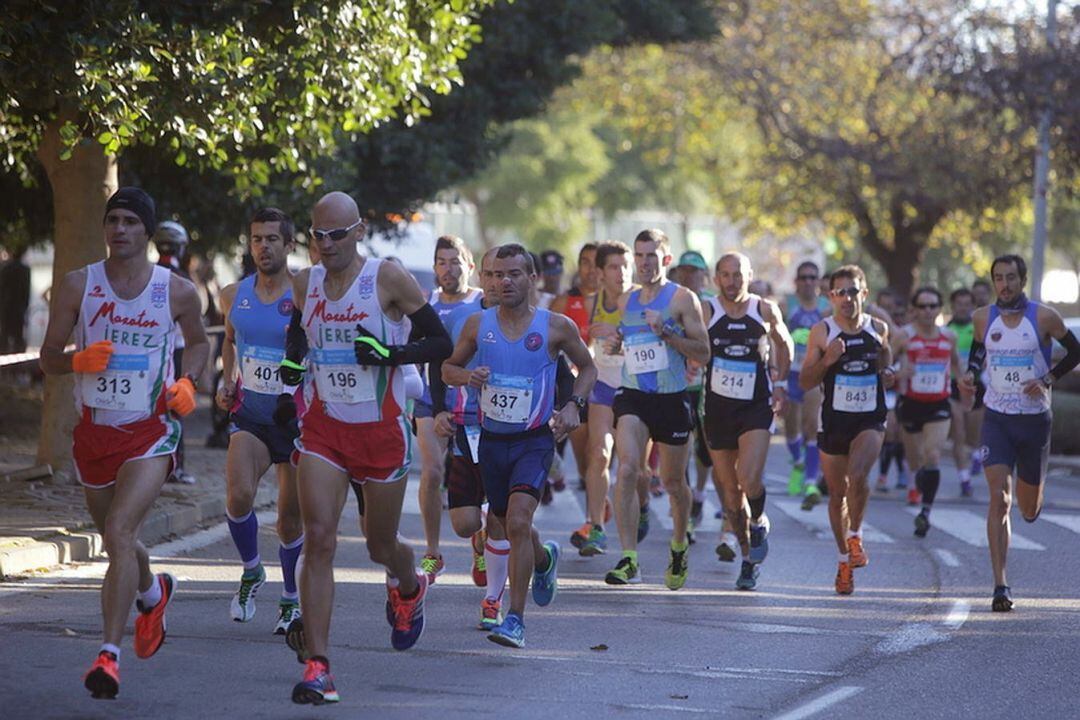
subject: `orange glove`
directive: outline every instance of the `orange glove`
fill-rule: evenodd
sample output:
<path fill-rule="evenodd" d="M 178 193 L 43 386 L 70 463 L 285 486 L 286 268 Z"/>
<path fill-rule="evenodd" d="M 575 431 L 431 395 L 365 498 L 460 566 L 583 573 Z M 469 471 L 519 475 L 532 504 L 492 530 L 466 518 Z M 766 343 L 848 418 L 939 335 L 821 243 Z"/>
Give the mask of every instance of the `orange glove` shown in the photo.
<path fill-rule="evenodd" d="M 167 389 L 166 393 L 167 403 L 167 407 L 178 415 L 183 417 L 189 414 L 194 410 L 196 405 L 195 396 L 195 389 L 193 384 L 189 378 L 183 377 Z"/>
<path fill-rule="evenodd" d="M 107 368 L 110 358 L 114 351 L 111 341 L 103 340 L 92 344 L 72 356 L 72 371 L 78 373 L 94 373 L 103 371 Z"/>

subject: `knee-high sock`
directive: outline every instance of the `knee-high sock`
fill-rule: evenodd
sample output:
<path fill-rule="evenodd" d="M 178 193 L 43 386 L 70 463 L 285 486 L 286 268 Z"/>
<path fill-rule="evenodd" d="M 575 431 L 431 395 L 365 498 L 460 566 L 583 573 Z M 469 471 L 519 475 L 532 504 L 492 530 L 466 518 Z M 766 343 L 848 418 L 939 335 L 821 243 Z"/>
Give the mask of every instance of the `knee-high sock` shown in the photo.
<path fill-rule="evenodd" d="M 227 514 L 227 520 L 230 533 L 244 566 L 245 570 L 249 570 L 258 567 L 261 562 L 258 545 L 259 522 L 253 510 L 246 515 L 237 519 Z"/>
<path fill-rule="evenodd" d="M 933 503 L 940 484 L 940 470 L 937 468 L 924 468 L 918 472 L 917 479 L 921 474 L 922 480 L 920 489 L 922 494 L 923 508 L 928 512 Z"/>
<path fill-rule="evenodd" d="M 808 441 L 805 446 L 805 482 L 816 482 L 820 468 L 820 457 L 817 443 Z"/>
<path fill-rule="evenodd" d="M 766 492 L 764 487 L 761 494 L 758 498 L 748 498 L 750 509 L 751 520 L 755 522 L 759 521 L 763 513 L 766 500 Z"/>
<path fill-rule="evenodd" d="M 489 538 L 486 542 L 484 551 L 487 573 L 486 599 L 493 600 L 501 599 L 508 576 L 508 567 L 510 548 L 510 543 L 509 539 L 499 540 Z"/>
<path fill-rule="evenodd" d="M 799 462 L 801 456 L 802 436 L 800 435 L 791 440 L 787 440 L 786 444 L 792 459 L 792 462 Z"/>
<path fill-rule="evenodd" d="M 294 601 L 298 599 L 297 570 L 297 564 L 302 552 L 304 538 L 302 534 L 300 537 L 288 544 L 279 544 L 279 555 L 283 576 L 283 586 L 282 599 Z"/>
<path fill-rule="evenodd" d="M 879 457 L 879 473 L 883 476 L 887 476 L 895 450 L 895 442 L 887 441 L 883 442 Z"/>

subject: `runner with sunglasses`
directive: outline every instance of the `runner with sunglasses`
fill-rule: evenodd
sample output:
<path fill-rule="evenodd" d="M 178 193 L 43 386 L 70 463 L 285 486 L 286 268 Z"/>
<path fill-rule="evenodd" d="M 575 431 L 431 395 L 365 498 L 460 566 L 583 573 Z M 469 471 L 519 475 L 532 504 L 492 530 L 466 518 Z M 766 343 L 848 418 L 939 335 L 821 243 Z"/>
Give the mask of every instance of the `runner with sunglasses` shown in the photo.
<path fill-rule="evenodd" d="M 917 290 L 912 298 L 913 320 L 893 337 L 893 355 L 900 359 L 895 369 L 900 391 L 896 412 L 905 448 L 905 454 L 914 473 L 915 485 L 922 498 L 922 508 L 915 520 L 915 536 L 924 538 L 930 527 L 929 515 L 940 484 L 940 456 L 949 432 L 951 417 L 949 377 L 960 369 L 955 336 L 947 329 L 939 328 L 936 322 L 942 306 L 942 296 L 936 288 L 924 287 Z"/>
<path fill-rule="evenodd" d="M 837 594 L 851 594 L 854 590 L 853 568 L 867 566 L 868 557 L 862 544 L 862 524 L 869 494 L 868 477 L 881 449 L 886 412 L 884 391 L 894 383 L 887 323 L 864 312 L 868 292 L 864 272 L 857 265 L 845 265 L 830 275 L 830 299 L 834 313 L 815 325 L 808 338 L 807 355 L 800 376 L 800 385 L 805 391 L 821 384 L 823 395 L 819 441 L 823 469 L 829 492 L 829 517 L 839 554 L 835 586 Z"/>

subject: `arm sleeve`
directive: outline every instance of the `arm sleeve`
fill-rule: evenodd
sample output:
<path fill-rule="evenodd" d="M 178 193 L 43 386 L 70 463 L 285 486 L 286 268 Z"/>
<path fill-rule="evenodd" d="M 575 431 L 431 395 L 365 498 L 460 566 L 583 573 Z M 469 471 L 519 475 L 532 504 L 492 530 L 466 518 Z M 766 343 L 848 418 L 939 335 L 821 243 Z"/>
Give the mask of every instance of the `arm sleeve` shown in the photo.
<path fill-rule="evenodd" d="M 280 374 L 285 386 L 296 386 L 302 381 L 304 372 L 302 364 L 308 353 L 308 343 L 306 334 L 302 326 L 302 312 L 294 307 L 286 333 L 285 348 L 285 355 L 280 368 Z"/>
<path fill-rule="evenodd" d="M 972 343 L 969 353 L 968 371 L 972 372 L 974 376 L 978 377 L 982 371 L 986 358 L 986 349 L 984 345 L 981 341 L 976 339 Z"/>
<path fill-rule="evenodd" d="M 1072 331 L 1068 330 L 1063 338 L 1059 341 L 1066 350 L 1066 354 L 1050 372 L 1056 380 L 1061 378 L 1073 370 L 1080 362 L 1080 342 Z"/>
<path fill-rule="evenodd" d="M 447 330 L 430 304 L 426 304 L 408 316 L 412 323 L 412 332 L 408 344 L 393 347 L 391 356 L 395 365 L 432 363 L 428 376 L 440 369 L 442 361 L 452 353 L 453 347 Z M 412 340 L 413 335 L 419 339 Z"/>

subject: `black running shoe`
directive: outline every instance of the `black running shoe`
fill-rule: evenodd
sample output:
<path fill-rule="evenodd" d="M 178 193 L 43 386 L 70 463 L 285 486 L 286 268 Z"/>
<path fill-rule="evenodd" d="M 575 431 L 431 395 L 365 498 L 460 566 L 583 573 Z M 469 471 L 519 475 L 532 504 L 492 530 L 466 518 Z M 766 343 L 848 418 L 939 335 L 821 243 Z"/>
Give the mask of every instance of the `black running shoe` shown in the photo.
<path fill-rule="evenodd" d="M 1013 604 L 1011 597 L 1009 586 L 1005 585 L 995 586 L 993 593 L 992 608 L 992 612 L 1007 612 L 1011 611 Z"/>
<path fill-rule="evenodd" d="M 306 648 L 303 621 L 302 617 L 297 617 L 292 620 L 287 629 L 285 635 L 287 646 L 295 652 L 298 662 L 305 665 L 308 658 Z"/>
<path fill-rule="evenodd" d="M 915 517 L 914 524 L 915 528 L 914 532 L 914 536 L 922 538 L 926 536 L 928 531 L 931 527 L 927 512 L 923 510 Z"/>

